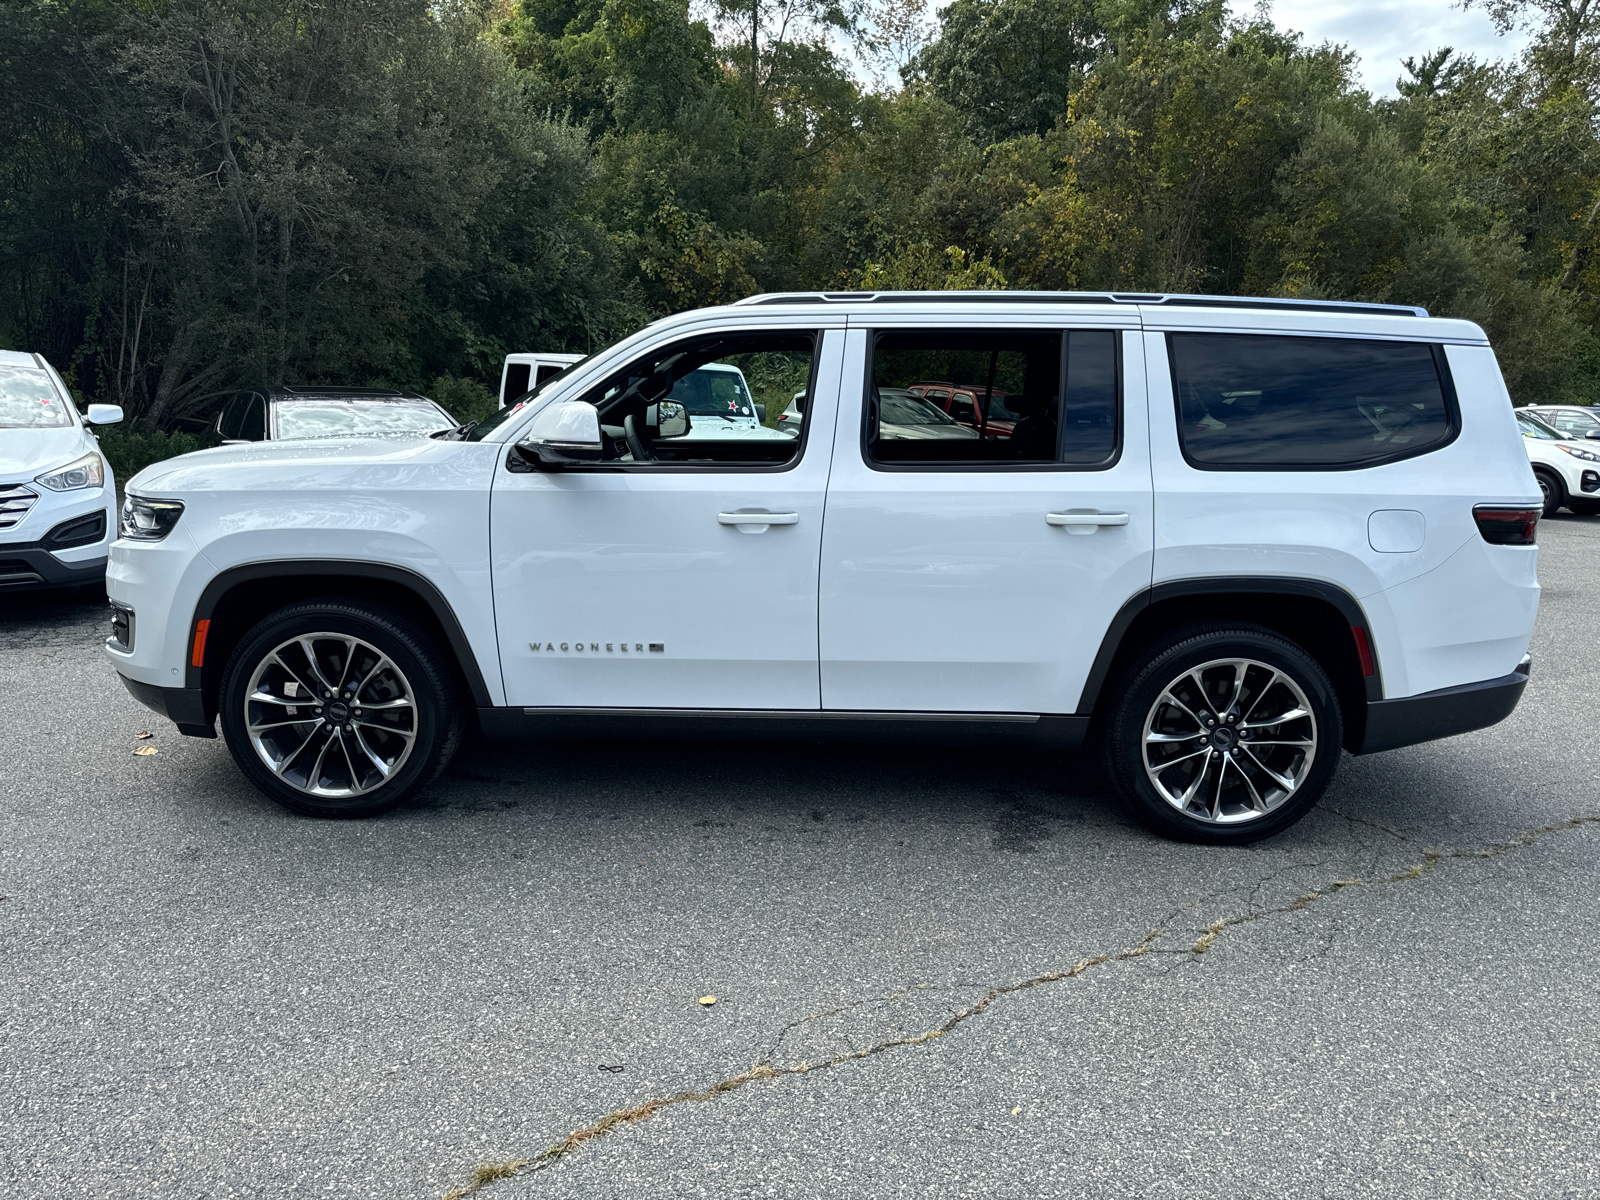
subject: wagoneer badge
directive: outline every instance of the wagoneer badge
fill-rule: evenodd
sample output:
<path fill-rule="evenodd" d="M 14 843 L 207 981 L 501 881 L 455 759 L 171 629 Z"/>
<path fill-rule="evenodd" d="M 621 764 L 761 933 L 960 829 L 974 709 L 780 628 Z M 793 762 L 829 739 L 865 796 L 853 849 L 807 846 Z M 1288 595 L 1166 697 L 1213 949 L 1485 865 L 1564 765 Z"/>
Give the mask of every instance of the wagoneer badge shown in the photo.
<path fill-rule="evenodd" d="M 663 643 L 589 643 L 577 642 L 571 643 L 533 642 L 528 644 L 533 652 L 643 653 L 664 653 L 665 648 Z"/>

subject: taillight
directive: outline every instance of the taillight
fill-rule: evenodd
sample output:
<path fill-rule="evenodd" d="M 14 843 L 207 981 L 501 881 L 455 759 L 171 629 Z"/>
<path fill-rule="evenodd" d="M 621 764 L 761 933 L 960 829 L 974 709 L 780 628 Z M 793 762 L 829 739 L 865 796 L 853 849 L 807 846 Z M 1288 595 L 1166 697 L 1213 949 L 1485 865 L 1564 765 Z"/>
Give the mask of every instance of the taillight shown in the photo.
<path fill-rule="evenodd" d="M 1537 524 L 1542 511 L 1539 506 L 1479 505 L 1474 507 L 1473 514 L 1481 535 L 1486 542 L 1499 545 L 1531 546 L 1535 544 Z"/>

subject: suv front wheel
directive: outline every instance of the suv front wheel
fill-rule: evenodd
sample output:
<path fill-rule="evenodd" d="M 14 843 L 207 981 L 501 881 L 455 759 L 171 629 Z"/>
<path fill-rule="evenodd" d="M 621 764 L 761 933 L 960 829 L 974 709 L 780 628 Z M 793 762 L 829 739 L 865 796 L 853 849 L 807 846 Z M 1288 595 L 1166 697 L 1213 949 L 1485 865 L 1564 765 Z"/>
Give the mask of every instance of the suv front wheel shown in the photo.
<path fill-rule="evenodd" d="M 356 601 L 325 599 L 297 603 L 266 618 L 247 634 L 229 659 L 222 682 L 220 712 L 223 735 L 238 766 L 263 791 L 284 806 L 309 816 L 370 817 L 394 807 L 438 777 L 458 746 L 463 728 L 454 682 L 431 638 L 412 621 L 391 609 Z"/>
<path fill-rule="evenodd" d="M 1241 624 L 1191 628 L 1146 648 L 1122 673 L 1108 694 L 1117 697 L 1102 735 L 1107 771 L 1117 792 L 1138 819 L 1157 833 L 1187 841 L 1239 845 L 1274 835 L 1296 822 L 1314 805 L 1332 778 L 1342 741 L 1341 715 L 1332 685 L 1320 665 L 1295 644 L 1265 628 Z"/>

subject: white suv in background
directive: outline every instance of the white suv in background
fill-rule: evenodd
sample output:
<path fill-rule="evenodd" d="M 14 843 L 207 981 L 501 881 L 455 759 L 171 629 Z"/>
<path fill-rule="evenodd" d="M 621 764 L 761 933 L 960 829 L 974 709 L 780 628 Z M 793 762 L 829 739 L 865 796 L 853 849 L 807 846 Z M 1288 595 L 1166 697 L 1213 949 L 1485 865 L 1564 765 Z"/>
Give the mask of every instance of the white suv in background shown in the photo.
<path fill-rule="evenodd" d="M 1177 296 L 983 292 L 770 295 L 665 319 L 598 353 L 466 434 L 220 448 L 158 463 L 132 479 L 107 581 L 123 617 L 106 651 L 133 694 L 195 737 L 222 732 L 239 767 L 269 795 L 296 811 L 345 817 L 382 812 L 439 774 L 469 723 L 491 735 L 819 737 L 828 733 L 1076 748 L 1092 730 L 1117 793 L 1143 822 L 1170 836 L 1223 844 L 1281 832 L 1316 803 L 1344 750 L 1362 755 L 1481 728 L 1505 718 L 1525 688 L 1538 594 L 1535 535 L 1541 502 L 1492 350 L 1476 325 L 1391 306 Z M 806 393 L 798 437 L 731 439 L 671 397 L 678 383 L 712 362 Z M 1011 420 L 962 439 L 901 437 L 883 399 L 931 377 L 1004 403 Z"/>
<path fill-rule="evenodd" d="M 41 355 L 0 350 L 0 592 L 47 587 L 98 586 L 103 576 L 116 521 L 115 479 L 89 426 L 119 423 L 124 416 L 119 406 L 92 404 L 80 415 L 59 375 Z"/>
<path fill-rule="evenodd" d="M 1529 409 L 1517 411 L 1518 426 L 1523 435 L 1525 448 L 1543 497 L 1542 513 L 1553 517 L 1563 505 L 1575 514 L 1587 516 L 1600 514 L 1600 441 L 1580 440 L 1556 430 L 1532 414 Z"/>

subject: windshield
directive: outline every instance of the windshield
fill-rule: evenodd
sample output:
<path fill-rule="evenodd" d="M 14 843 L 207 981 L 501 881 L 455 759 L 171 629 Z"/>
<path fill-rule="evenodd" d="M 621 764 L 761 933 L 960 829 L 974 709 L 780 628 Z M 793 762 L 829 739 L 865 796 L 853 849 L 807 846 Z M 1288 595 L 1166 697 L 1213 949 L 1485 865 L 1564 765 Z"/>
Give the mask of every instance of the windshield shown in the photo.
<path fill-rule="evenodd" d="M 928 402 L 904 392 L 896 390 L 882 389 L 880 393 L 880 421 L 885 424 L 908 425 L 952 425 L 957 424 L 949 416 Z"/>
<path fill-rule="evenodd" d="M 1517 418 L 1524 437 L 1540 440 L 1566 440 L 1561 434 L 1530 415 L 1522 414 Z"/>
<path fill-rule="evenodd" d="M 480 441 L 487 435 L 507 422 L 528 403 L 592 359 L 592 354 L 571 364 L 540 382 L 535 387 L 511 400 L 501 409 L 473 425 L 461 440 Z"/>
<path fill-rule="evenodd" d="M 58 428 L 71 426 L 73 422 L 71 412 L 56 390 L 48 374 L 42 369 L 30 367 L 0 366 L 0 428 Z"/>
<path fill-rule="evenodd" d="M 397 432 L 426 432 L 452 427 L 452 420 L 432 403 L 387 401 L 341 400 L 329 398 L 318 400 L 299 400 L 280 402 L 276 405 L 277 438 L 287 440 L 322 436 L 363 435 Z"/>
<path fill-rule="evenodd" d="M 697 369 L 675 383 L 667 398 L 682 404 L 692 416 L 716 416 L 744 423 L 755 421 L 755 409 L 743 376 L 737 368 L 722 364 L 708 364 Z"/>

